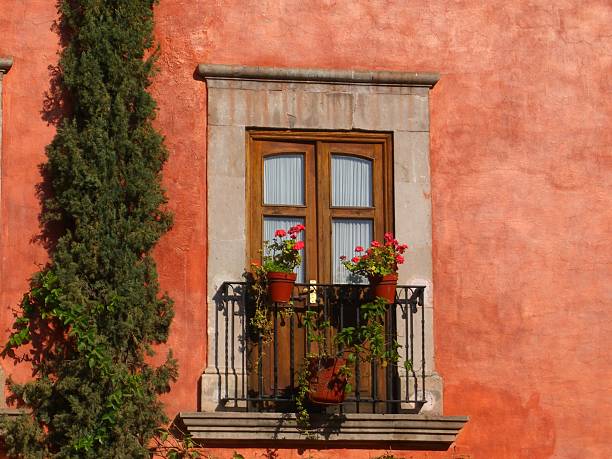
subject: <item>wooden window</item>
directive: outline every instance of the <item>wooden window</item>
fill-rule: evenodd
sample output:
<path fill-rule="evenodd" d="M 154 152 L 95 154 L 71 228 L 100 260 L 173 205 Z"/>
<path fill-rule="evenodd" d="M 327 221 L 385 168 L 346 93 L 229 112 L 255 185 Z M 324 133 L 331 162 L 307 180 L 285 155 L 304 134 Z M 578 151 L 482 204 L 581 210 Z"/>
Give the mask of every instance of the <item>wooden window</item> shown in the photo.
<path fill-rule="evenodd" d="M 275 228 L 286 228 L 300 222 L 306 226 L 304 263 L 300 269 L 298 281 L 305 282 L 312 280 L 322 282 L 345 283 L 353 280 L 338 260 L 340 255 L 352 256 L 355 244 L 367 246 L 372 239 L 382 240 L 385 231 L 393 231 L 392 154 L 391 135 L 376 133 L 348 133 L 268 131 L 249 131 L 247 142 L 247 198 L 249 243 L 248 250 L 249 259 L 259 259 L 263 239 L 269 239 Z"/>

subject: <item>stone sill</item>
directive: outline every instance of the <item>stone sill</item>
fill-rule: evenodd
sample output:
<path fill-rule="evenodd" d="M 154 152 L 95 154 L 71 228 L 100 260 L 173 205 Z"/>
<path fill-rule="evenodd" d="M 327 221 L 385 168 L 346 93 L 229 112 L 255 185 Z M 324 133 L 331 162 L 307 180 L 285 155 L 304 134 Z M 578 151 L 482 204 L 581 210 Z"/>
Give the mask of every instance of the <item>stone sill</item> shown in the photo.
<path fill-rule="evenodd" d="M 402 414 L 348 414 L 323 417 L 312 416 L 313 434 L 308 436 L 297 429 L 295 415 L 287 413 L 225 412 L 181 412 L 178 416 L 187 432 L 197 441 L 201 441 L 208 446 L 257 446 L 327 448 L 354 448 L 447 450 L 455 440 L 457 435 L 468 420 L 467 416 L 445 416 Z"/>

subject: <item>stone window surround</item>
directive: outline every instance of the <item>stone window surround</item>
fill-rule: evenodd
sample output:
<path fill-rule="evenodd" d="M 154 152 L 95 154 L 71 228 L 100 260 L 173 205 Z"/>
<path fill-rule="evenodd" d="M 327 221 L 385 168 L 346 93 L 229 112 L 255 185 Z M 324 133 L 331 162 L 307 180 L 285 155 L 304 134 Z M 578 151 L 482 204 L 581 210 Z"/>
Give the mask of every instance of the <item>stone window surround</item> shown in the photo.
<path fill-rule="evenodd" d="M 433 334 L 433 302 L 430 183 L 429 160 L 429 93 L 440 77 L 435 73 L 271 68 L 205 64 L 200 64 L 197 69 L 207 88 L 208 274 L 208 365 L 201 378 L 200 413 L 180 413 L 183 421 L 200 416 L 199 422 L 225 408 L 218 405 L 219 380 L 226 368 L 215 367 L 212 357 L 226 339 L 219 335 L 215 341 L 215 321 L 217 312 L 213 298 L 223 282 L 240 280 L 247 264 L 246 183 L 246 132 L 248 128 L 275 129 L 390 132 L 393 136 L 395 215 L 395 231 L 397 238 L 410 246 L 406 264 L 402 265 L 399 272 L 400 284 L 426 285 L 426 397 L 428 402 L 419 415 L 436 422 L 450 418 L 442 416 L 442 380 L 435 370 Z M 453 438 L 468 418 L 460 417 L 453 420 L 459 423 Z M 400 441 L 415 441 L 415 437 L 398 435 Z M 215 441 L 214 435 L 205 437 L 206 442 Z M 260 440 L 273 439 L 262 434 Z M 238 378 L 245 375 L 238 368 Z M 350 441 L 341 434 L 339 440 Z M 238 413 L 223 413 L 231 417 Z"/>

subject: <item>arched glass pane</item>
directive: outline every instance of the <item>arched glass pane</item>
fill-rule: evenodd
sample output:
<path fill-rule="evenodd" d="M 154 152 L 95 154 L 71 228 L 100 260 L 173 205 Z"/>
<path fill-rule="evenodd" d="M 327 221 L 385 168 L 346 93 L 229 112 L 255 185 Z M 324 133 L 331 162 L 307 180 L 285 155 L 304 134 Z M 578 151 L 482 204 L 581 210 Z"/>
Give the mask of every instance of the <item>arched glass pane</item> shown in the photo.
<path fill-rule="evenodd" d="M 272 240 L 277 229 L 282 229 L 287 230 L 293 226 L 300 224 L 304 225 L 304 219 L 297 217 L 270 217 L 264 216 L 263 223 L 263 240 Z M 301 264 L 297 269 L 297 275 L 296 282 L 300 283 L 304 283 L 305 264 L 306 260 L 305 249 L 301 250 L 302 260 Z M 304 240 L 304 232 L 300 232 L 298 236 L 297 240 Z"/>
<path fill-rule="evenodd" d="M 280 155 L 269 156 L 264 158 L 264 205 L 304 205 L 304 154 L 282 154 Z"/>
<path fill-rule="evenodd" d="M 372 161 L 367 159 L 344 155 L 333 154 L 331 159 L 332 179 L 332 206 L 349 207 L 372 207 Z"/>
<path fill-rule="evenodd" d="M 373 224 L 372 220 L 364 219 L 332 219 L 332 261 L 333 283 L 365 283 L 366 279 L 360 276 L 357 276 L 348 271 L 342 264 L 340 260 L 340 256 L 345 256 L 349 259 L 355 255 L 354 248 L 359 245 L 368 248 L 373 238 Z"/>

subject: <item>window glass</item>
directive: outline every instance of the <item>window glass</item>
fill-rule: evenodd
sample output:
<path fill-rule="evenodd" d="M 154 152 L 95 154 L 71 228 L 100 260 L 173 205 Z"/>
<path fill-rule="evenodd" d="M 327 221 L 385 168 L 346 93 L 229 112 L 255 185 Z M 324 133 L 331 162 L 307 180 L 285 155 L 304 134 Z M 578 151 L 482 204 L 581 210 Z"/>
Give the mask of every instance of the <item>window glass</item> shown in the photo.
<path fill-rule="evenodd" d="M 332 198 L 332 206 L 345 207 L 372 207 L 373 203 L 372 196 L 372 161 L 367 159 L 351 156 L 336 154 L 332 154 L 331 164 Z"/>
<path fill-rule="evenodd" d="M 368 246 L 373 239 L 382 239 L 384 232 L 393 228 L 392 195 L 392 158 L 389 135 L 366 133 L 290 132 L 286 133 L 251 131 L 248 149 L 248 184 L 249 259 L 260 259 L 263 241 L 272 239 L 275 229 L 285 229 L 301 223 L 306 227 L 303 256 L 307 262 L 298 269 L 299 282 L 340 283 L 365 282 L 362 278 L 351 276 L 338 259 L 342 255 L 353 256 L 355 245 Z"/>
<path fill-rule="evenodd" d="M 301 154 L 282 154 L 278 155 L 268 156 L 264 158 L 264 205 L 304 205 L 304 156 Z"/>
<path fill-rule="evenodd" d="M 363 283 L 367 280 L 362 277 L 355 275 L 348 271 L 341 262 L 340 256 L 346 256 L 351 259 L 355 254 L 354 250 L 356 246 L 368 247 L 373 238 L 373 224 L 372 220 L 366 219 L 332 219 L 332 274 L 334 283 Z"/>

